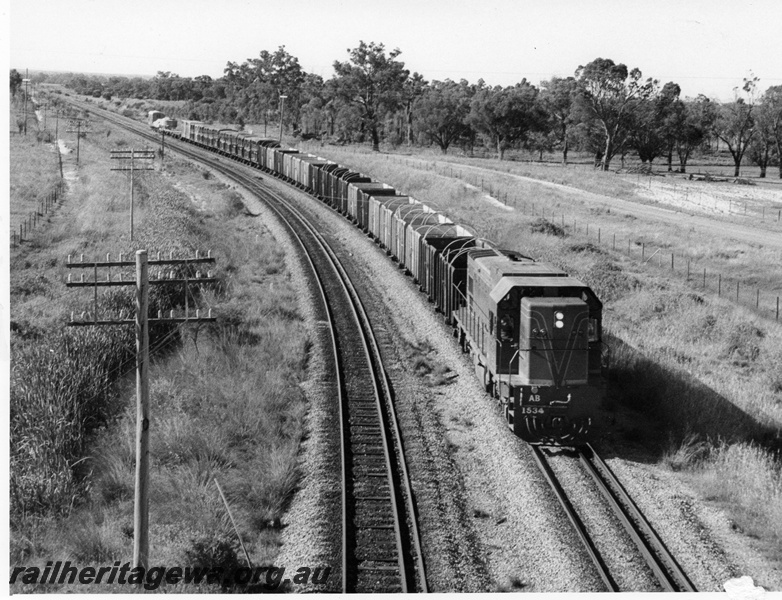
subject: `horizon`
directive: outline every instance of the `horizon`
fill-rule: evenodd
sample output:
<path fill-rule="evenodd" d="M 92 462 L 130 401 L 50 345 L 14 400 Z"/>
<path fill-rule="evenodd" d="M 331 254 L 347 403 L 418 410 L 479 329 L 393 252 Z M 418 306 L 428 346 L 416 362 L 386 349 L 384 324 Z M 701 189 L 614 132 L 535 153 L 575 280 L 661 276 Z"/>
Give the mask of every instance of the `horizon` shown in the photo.
<path fill-rule="evenodd" d="M 756 0 L 739 6 L 726 0 L 692 0 L 684 4 L 669 0 L 659 0 L 653 8 L 612 0 L 585 3 L 574 0 L 553 0 L 544 7 L 527 0 L 486 0 L 478 10 L 466 0 L 397 1 L 381 4 L 376 1 L 340 0 L 327 6 L 312 0 L 299 0 L 294 11 L 277 3 L 225 0 L 218 6 L 208 0 L 138 0 L 131 8 L 117 0 L 70 0 L 67 12 L 52 0 L 33 2 L 10 0 L 10 61 L 17 70 L 129 77 L 154 77 L 157 72 L 165 71 L 192 78 L 203 74 L 218 79 L 229 62 L 241 64 L 264 50 L 273 52 L 281 45 L 298 60 L 303 70 L 328 79 L 333 76 L 333 62 L 349 60 L 348 52 L 362 41 L 384 44 L 386 51 L 401 49 L 399 59 L 411 73 L 418 72 L 428 81 L 448 79 L 507 86 L 525 79 L 535 85 L 555 77 L 573 76 L 577 68 L 601 56 L 642 71 L 644 77 L 679 84 L 683 97 L 705 96 L 728 102 L 746 78 L 759 77 L 759 92 L 782 83 L 782 41 L 777 24 L 782 21 L 782 6 L 774 0 Z"/>

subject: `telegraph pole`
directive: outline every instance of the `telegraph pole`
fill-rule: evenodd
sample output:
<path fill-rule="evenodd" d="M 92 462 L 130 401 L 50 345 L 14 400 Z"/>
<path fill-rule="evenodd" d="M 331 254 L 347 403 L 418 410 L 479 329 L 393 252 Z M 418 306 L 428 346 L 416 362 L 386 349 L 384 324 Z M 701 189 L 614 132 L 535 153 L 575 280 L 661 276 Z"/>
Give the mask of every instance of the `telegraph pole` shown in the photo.
<path fill-rule="evenodd" d="M 29 81 L 30 83 L 29 74 L 29 70 L 26 70 L 26 76 L 23 81 L 25 87 L 24 100 L 24 135 L 27 136 L 27 108 L 28 86 Z"/>
<path fill-rule="evenodd" d="M 72 128 L 65 131 L 71 133 L 77 133 L 77 154 L 76 161 L 77 165 L 79 164 L 80 146 L 80 139 L 82 131 L 82 122 L 86 122 L 84 134 L 88 133 L 87 126 L 88 128 L 88 123 L 87 119 L 83 118 L 76 117 L 70 119 L 69 126 L 72 127 L 77 127 L 75 132 Z"/>
<path fill-rule="evenodd" d="M 280 127 L 279 140 L 281 143 L 282 137 L 283 126 L 284 104 L 284 100 L 288 97 L 285 95 L 281 95 L 279 96 L 281 104 L 280 109 Z"/>
<path fill-rule="evenodd" d="M 142 166 L 136 170 L 155 170 L 150 164 L 143 161 L 154 160 L 155 154 L 153 150 L 139 150 L 131 149 L 129 150 L 112 150 L 110 158 L 124 161 L 120 167 L 110 169 L 113 170 L 130 171 L 130 240 L 133 240 L 134 232 L 134 188 L 133 190 L 135 163 L 136 159 L 142 162 Z"/>
<path fill-rule="evenodd" d="M 168 260 L 155 259 L 149 262 L 146 250 L 137 250 L 134 261 L 123 261 L 121 252 L 118 261 L 111 261 L 108 254 L 105 262 L 84 262 L 83 254 L 79 263 L 72 262 L 69 254 L 67 268 L 91 269 L 94 273 L 92 281 L 85 281 L 83 274 L 80 281 L 74 282 L 69 273 L 67 287 L 92 287 L 94 291 L 92 320 L 75 321 L 71 315 L 70 326 L 88 326 L 134 324 L 136 335 L 136 402 L 137 406 L 136 439 L 136 462 L 134 516 L 134 544 L 133 561 L 134 567 L 148 568 L 149 548 L 149 436 L 151 423 L 149 409 L 149 322 L 187 323 L 192 322 L 214 322 L 210 308 L 207 317 L 202 317 L 199 310 L 195 310 L 195 317 L 191 316 L 187 300 L 190 285 L 208 283 L 217 281 L 209 271 L 204 278 L 198 271 L 195 278 L 188 276 L 188 265 L 216 262 L 209 252 L 206 258 L 200 258 L 196 250 L 195 258 L 174 259 L 172 254 Z M 136 285 L 135 319 L 99 319 L 98 314 L 98 287 Z M 185 307 L 184 316 L 174 317 L 174 311 L 165 319 L 159 311 L 157 318 L 150 319 L 148 315 L 148 289 L 150 284 L 183 284 L 185 288 Z M 180 279 L 171 277 L 163 278 L 160 271 L 157 278 L 149 281 L 148 266 L 183 265 L 184 278 Z M 128 267 L 133 265 L 137 268 L 135 281 L 123 279 L 121 271 L 118 279 L 112 279 L 110 268 L 115 267 Z M 98 279 L 98 268 L 109 269 L 105 281 Z"/>

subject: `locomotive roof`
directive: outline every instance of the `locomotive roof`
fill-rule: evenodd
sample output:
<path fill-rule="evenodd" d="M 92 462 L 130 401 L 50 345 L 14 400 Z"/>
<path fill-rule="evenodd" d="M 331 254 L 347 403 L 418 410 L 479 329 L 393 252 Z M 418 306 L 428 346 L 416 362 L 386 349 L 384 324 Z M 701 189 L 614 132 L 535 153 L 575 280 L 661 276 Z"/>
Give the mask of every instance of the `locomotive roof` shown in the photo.
<path fill-rule="evenodd" d="M 494 302 L 499 302 L 515 287 L 569 288 L 581 288 L 590 289 L 584 283 L 575 278 L 567 276 L 560 277 L 554 276 L 530 276 L 526 277 L 518 276 L 513 276 L 509 277 L 503 277 L 491 291 L 490 296 Z"/>

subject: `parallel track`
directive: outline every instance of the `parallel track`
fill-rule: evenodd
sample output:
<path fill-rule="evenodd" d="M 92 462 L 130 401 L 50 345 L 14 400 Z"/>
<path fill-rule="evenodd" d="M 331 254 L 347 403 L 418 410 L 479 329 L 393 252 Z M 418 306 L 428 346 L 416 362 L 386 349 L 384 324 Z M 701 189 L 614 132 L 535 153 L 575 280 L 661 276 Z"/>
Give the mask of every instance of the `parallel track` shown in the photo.
<path fill-rule="evenodd" d="M 427 587 L 416 514 L 391 388 L 369 321 L 355 289 L 335 252 L 311 223 L 287 200 L 228 163 L 214 161 L 215 155 L 189 147 L 186 143 L 170 140 L 168 146 L 189 158 L 203 162 L 261 197 L 286 225 L 299 244 L 315 276 L 324 305 L 331 337 L 340 407 L 343 487 L 343 529 L 342 567 L 344 592 L 426 592 Z M 154 134 L 101 110 L 100 116 L 153 142 L 158 141 Z"/>
<path fill-rule="evenodd" d="M 581 464 L 594 481 L 596 486 L 633 541 L 657 580 L 662 590 L 668 592 L 693 592 L 697 590 L 605 462 L 599 456 L 589 444 L 576 451 Z M 609 591 L 620 591 L 619 587 L 600 554 L 591 539 L 590 535 L 549 465 L 544 451 L 541 447 L 533 446 L 532 451 L 537 464 L 551 487 L 583 544 L 601 578 Z"/>

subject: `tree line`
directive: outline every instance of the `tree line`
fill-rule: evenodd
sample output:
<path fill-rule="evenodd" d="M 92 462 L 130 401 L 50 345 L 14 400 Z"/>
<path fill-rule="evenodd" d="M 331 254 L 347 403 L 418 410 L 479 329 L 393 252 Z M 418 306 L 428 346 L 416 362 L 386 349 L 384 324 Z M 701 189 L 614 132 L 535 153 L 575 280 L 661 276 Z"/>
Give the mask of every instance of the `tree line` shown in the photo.
<path fill-rule="evenodd" d="M 298 60 L 282 46 L 273 52 L 265 51 L 241 63 L 228 62 L 222 77 L 214 79 L 206 75 L 191 78 L 161 71 L 152 79 L 73 74 L 44 76 L 45 80 L 64 84 L 78 93 L 106 98 L 140 98 L 163 101 L 180 101 L 180 105 L 165 112 L 177 117 L 239 124 L 258 123 L 277 129 L 284 95 L 284 125 L 297 137 L 326 139 L 340 143 L 369 142 L 376 151 L 382 143 L 435 145 L 445 154 L 454 146 L 470 152 L 482 144 L 503 159 L 507 150 L 522 148 L 540 154 L 557 151 L 565 164 L 572 149 L 592 154 L 596 167 L 607 171 L 617 157 L 635 154 L 646 167 L 658 158 L 666 161 L 669 170 L 684 172 L 695 149 L 721 145 L 732 155 L 736 177 L 745 158 L 760 167 L 760 176 L 765 178 L 767 167 L 777 165 L 782 179 L 782 86 L 773 86 L 760 93 L 758 78 L 745 79 L 731 101 L 721 103 L 703 96 L 682 99 L 680 85 L 660 82 L 611 59 L 599 58 L 577 68 L 572 77 L 554 77 L 535 86 L 525 79 L 512 86 L 488 86 L 482 79 L 473 84 L 465 80 L 426 81 L 422 75 L 406 69 L 398 48 L 387 52 L 383 44 L 361 42 L 348 52 L 347 60 L 333 62 L 334 75 L 328 79 L 304 71 Z M 12 93 L 20 86 L 12 71 Z"/>

